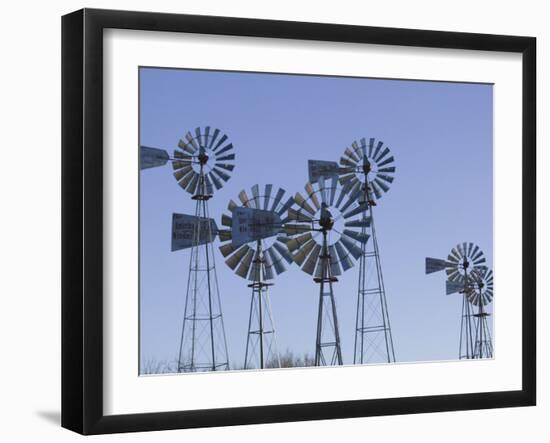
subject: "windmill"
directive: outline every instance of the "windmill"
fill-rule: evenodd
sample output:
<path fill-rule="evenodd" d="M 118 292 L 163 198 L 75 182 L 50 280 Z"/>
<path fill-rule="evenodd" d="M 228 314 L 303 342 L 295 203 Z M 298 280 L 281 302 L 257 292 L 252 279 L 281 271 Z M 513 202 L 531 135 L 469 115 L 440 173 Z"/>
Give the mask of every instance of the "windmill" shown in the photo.
<path fill-rule="evenodd" d="M 213 371 L 229 369 L 229 361 L 214 257 L 213 242 L 218 233 L 222 239 L 228 233 L 218 231 L 215 221 L 209 217 L 208 202 L 215 190 L 220 190 L 229 179 L 234 167 L 235 154 L 232 143 L 228 142 L 228 137 L 219 130 L 207 126 L 203 128 L 197 127 L 193 133 L 189 132 L 179 142 L 171 158 L 165 150 L 143 146 L 140 150 L 140 168 L 144 169 L 164 165 L 170 160 L 174 171 L 173 174 L 180 187 L 192 195 L 195 205 L 194 215 L 182 214 L 173 214 L 172 225 L 172 251 L 190 249 L 190 258 L 184 314 L 178 356 L 178 372 Z"/>
<path fill-rule="evenodd" d="M 275 331 L 268 291 L 276 275 L 283 273 L 286 269 L 284 262 L 292 263 L 292 258 L 286 247 L 287 237 L 282 234 L 287 212 L 294 202 L 293 197 L 285 198 L 285 190 L 281 188 L 275 189 L 271 183 L 261 188 L 257 183 L 251 189 L 251 194 L 247 194 L 246 190 L 242 190 L 238 195 L 241 206 L 231 200 L 228 205 L 229 215 L 223 213 L 221 223 L 231 229 L 230 234 L 219 248 L 226 260 L 226 264 L 239 276 L 251 282 L 248 287 L 252 289 L 244 365 L 244 369 L 257 368 L 263 369 L 268 366 L 281 367 L 275 337 Z"/>
<path fill-rule="evenodd" d="M 463 295 L 462 300 L 462 307 L 460 329 L 459 354 L 459 359 L 470 359 L 474 357 L 474 348 L 472 322 L 472 310 L 467 291 L 471 284 L 472 274 L 484 266 L 486 260 L 480 247 L 470 242 L 464 242 L 451 249 L 447 259 L 426 258 L 426 274 L 432 273 L 445 270 L 447 276 L 446 287 L 446 294 L 460 293 Z"/>
<path fill-rule="evenodd" d="M 477 312 L 473 314 L 475 323 L 474 334 L 474 341 L 473 358 L 493 358 L 493 350 L 490 330 L 488 324 L 487 319 L 491 314 L 486 311 L 486 307 L 492 302 L 494 296 L 493 281 L 493 272 L 487 267 L 483 266 L 472 270 L 466 290 L 466 297 L 470 303 L 478 308 Z"/>
<path fill-rule="evenodd" d="M 315 366 L 336 365 L 343 365 L 339 327 L 333 287 L 333 283 L 338 281 L 337 277 L 353 266 L 353 261 L 361 257 L 361 244 L 368 241 L 368 234 L 361 233 L 361 229 L 367 222 L 361 215 L 366 207 L 365 203 L 359 204 L 354 196 L 349 196 L 339 184 L 337 175 L 323 175 L 330 173 L 330 162 L 309 161 L 310 182 L 305 185 L 306 197 L 298 192 L 294 197 L 296 208 L 290 208 L 288 212 L 289 221 L 285 226 L 285 231 L 291 237 L 286 244 L 293 257 L 294 262 L 305 272 L 314 276 L 314 281 L 319 284 L 319 296 L 315 356 Z"/>
<path fill-rule="evenodd" d="M 359 263 L 355 333 L 354 350 L 354 364 L 378 362 L 395 362 L 395 354 L 377 237 L 375 227 L 374 208 L 385 193 L 388 192 L 394 179 L 395 170 L 394 159 L 389 148 L 385 146 L 383 142 L 370 138 L 367 145 L 367 139 L 363 138 L 359 142 L 354 141 L 350 147 L 346 148 L 340 160 L 340 183 L 357 199 L 363 208 L 361 215 L 364 222 L 361 228 L 361 234 L 370 236 L 372 241 L 361 243 L 361 252 Z"/>

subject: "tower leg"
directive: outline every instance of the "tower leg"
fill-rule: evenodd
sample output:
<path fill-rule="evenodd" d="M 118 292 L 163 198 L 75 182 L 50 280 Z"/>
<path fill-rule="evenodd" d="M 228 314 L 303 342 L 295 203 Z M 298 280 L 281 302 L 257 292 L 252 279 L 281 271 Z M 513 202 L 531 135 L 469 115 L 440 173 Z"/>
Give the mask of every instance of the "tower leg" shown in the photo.
<path fill-rule="evenodd" d="M 245 356 L 244 369 L 251 369 L 258 368 L 260 369 L 281 367 L 275 336 L 275 329 L 273 321 L 268 293 L 268 289 L 272 284 L 264 281 L 264 277 L 261 273 L 263 259 L 261 247 L 259 240 L 253 264 L 253 273 L 254 281 L 249 285 L 252 289 Z"/>
<path fill-rule="evenodd" d="M 343 363 L 337 313 L 332 283 L 338 280 L 331 275 L 330 264 L 330 258 L 326 236 L 326 232 L 323 232 L 323 240 L 322 253 L 320 256 L 320 275 L 314 279 L 320 285 L 316 343 L 315 362 L 315 366 L 338 365 L 343 365 Z"/>
<path fill-rule="evenodd" d="M 472 314 L 470 303 L 468 301 L 464 293 L 462 302 L 461 325 L 460 333 L 459 352 L 459 359 L 469 359 L 474 358 L 474 342 L 473 337 Z"/>
<path fill-rule="evenodd" d="M 395 353 L 388 310 L 381 264 L 374 222 L 372 205 L 369 209 L 370 221 L 370 227 L 362 226 L 362 234 L 369 234 L 369 241 L 361 244 L 362 252 L 359 262 L 359 275 L 357 301 L 354 354 L 354 364 L 360 364 L 380 362 L 395 363 Z M 363 220 L 367 221 L 367 213 L 363 212 Z M 372 247 L 368 248 L 369 242 Z"/>

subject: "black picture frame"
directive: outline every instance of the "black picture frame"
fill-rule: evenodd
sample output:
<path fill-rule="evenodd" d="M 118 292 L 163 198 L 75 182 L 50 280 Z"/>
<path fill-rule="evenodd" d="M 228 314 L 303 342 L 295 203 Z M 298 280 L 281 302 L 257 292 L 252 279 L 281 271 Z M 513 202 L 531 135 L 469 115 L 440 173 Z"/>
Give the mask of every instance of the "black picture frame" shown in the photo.
<path fill-rule="evenodd" d="M 525 37 L 417 30 L 207 16 L 83 9 L 64 16 L 62 20 L 62 426 L 82 434 L 94 434 L 293 421 L 524 406 L 535 405 L 536 397 L 536 38 Z M 103 213 L 102 209 L 103 171 L 103 111 L 103 31 L 108 28 L 325 41 L 508 52 L 522 54 L 523 75 L 522 120 L 522 196 L 523 248 L 522 287 L 522 389 L 514 391 L 312 403 L 106 416 L 103 412 L 102 272 L 103 266 Z"/>

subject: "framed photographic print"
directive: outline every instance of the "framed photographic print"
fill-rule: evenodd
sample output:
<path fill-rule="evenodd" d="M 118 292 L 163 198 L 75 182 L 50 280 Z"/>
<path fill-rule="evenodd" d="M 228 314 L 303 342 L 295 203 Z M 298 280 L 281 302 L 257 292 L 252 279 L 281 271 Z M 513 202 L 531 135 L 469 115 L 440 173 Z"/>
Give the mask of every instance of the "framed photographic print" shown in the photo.
<path fill-rule="evenodd" d="M 535 405 L 535 319 L 535 168 L 535 77 L 536 43 L 534 38 L 233 18 L 84 9 L 62 17 L 63 163 L 62 426 L 84 434 L 92 434 Z"/>

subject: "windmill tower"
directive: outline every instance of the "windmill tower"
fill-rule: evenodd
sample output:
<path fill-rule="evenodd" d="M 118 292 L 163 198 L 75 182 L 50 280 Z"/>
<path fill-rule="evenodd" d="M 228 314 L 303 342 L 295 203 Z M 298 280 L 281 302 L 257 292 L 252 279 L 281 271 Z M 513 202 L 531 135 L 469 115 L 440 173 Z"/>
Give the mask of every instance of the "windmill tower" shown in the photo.
<path fill-rule="evenodd" d="M 472 272 L 476 272 L 480 267 L 484 267 L 486 260 L 482 251 L 478 246 L 472 243 L 464 242 L 451 249 L 451 251 L 446 260 L 426 257 L 426 274 L 432 273 L 445 270 L 447 275 L 446 288 L 446 294 L 462 293 L 462 306 L 460 328 L 459 355 L 459 359 L 469 359 L 474 358 L 474 346 L 472 322 L 473 311 L 468 299 L 467 290 L 471 284 Z"/>
<path fill-rule="evenodd" d="M 325 164 L 331 162 L 309 161 L 310 182 L 305 185 L 306 197 L 298 192 L 294 198 L 297 208 L 291 208 L 288 212 L 289 222 L 284 229 L 291 238 L 286 244 L 295 262 L 305 272 L 313 276 L 315 281 L 319 286 L 319 294 L 315 354 L 315 366 L 342 365 L 343 362 L 336 304 L 333 285 L 338 281 L 337 276 L 353 266 L 353 259 L 358 260 L 361 255 L 361 244 L 368 241 L 369 235 L 361 233 L 361 228 L 365 222 L 360 217 L 366 206 L 365 202 L 360 205 L 353 196 L 349 196 L 339 184 L 337 175 L 325 177 Z"/>
<path fill-rule="evenodd" d="M 473 314 L 475 326 L 474 331 L 474 341 L 473 358 L 479 359 L 484 358 L 493 358 L 493 350 L 490 330 L 487 319 L 491 314 L 487 311 L 487 307 L 492 301 L 494 296 L 493 283 L 493 271 L 484 266 L 476 268 L 472 271 L 466 291 L 466 296 L 469 302 L 475 307 L 477 307 L 477 311 Z"/>
<path fill-rule="evenodd" d="M 363 205 L 361 234 L 370 236 L 371 241 L 361 243 L 361 252 L 359 263 L 354 352 L 354 364 L 360 364 L 378 362 L 395 362 L 395 354 L 379 250 L 375 226 L 374 208 L 383 195 L 388 192 L 394 179 L 395 170 L 394 159 L 388 147 L 384 146 L 383 142 L 370 138 L 368 144 L 364 137 L 359 142 L 355 141 L 345 151 L 340 160 L 341 169 L 340 183 Z"/>
<path fill-rule="evenodd" d="M 226 264 L 239 276 L 250 281 L 251 296 L 244 364 L 244 369 L 274 367 L 281 367 L 275 336 L 275 330 L 268 290 L 273 284 L 274 277 L 287 270 L 283 262 L 292 263 L 292 258 L 286 247 L 287 237 L 281 234 L 286 218 L 282 219 L 295 200 L 291 197 L 285 199 L 285 190 L 280 188 L 275 192 L 273 185 L 268 184 L 260 190 L 260 186 L 257 184 L 251 187 L 251 198 L 244 189 L 238 195 L 241 206 L 231 200 L 228 205 L 230 215 L 222 214 L 222 225 L 231 228 L 230 236 L 225 243 L 220 246 L 220 250 L 226 259 Z"/>
<path fill-rule="evenodd" d="M 141 169 L 165 165 L 170 160 L 179 186 L 192 195 L 195 205 L 194 215 L 182 214 L 173 214 L 172 225 L 172 251 L 190 249 L 190 258 L 184 315 L 178 355 L 178 372 L 213 371 L 229 369 L 227 347 L 212 243 L 218 233 L 215 221 L 209 217 L 208 202 L 215 190 L 219 190 L 229 178 L 234 166 L 235 155 L 232 144 L 227 142 L 227 137 L 218 129 L 213 130 L 208 126 L 202 129 L 197 127 L 193 135 L 190 131 L 180 140 L 172 158 L 162 149 L 141 146 L 140 151 Z"/>

